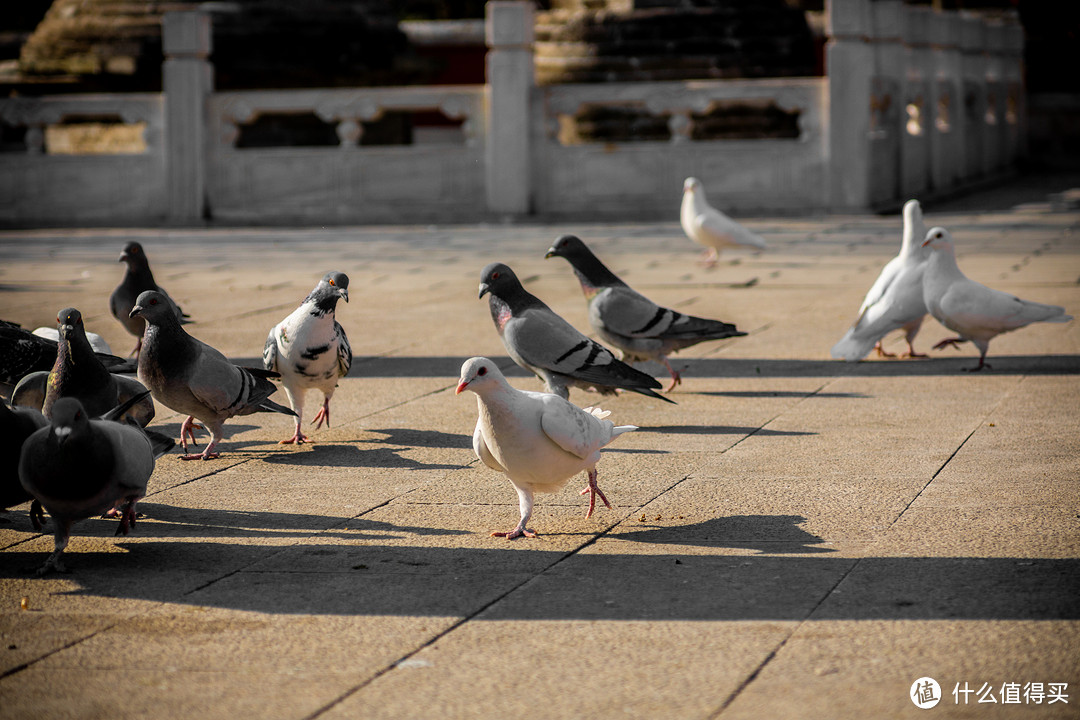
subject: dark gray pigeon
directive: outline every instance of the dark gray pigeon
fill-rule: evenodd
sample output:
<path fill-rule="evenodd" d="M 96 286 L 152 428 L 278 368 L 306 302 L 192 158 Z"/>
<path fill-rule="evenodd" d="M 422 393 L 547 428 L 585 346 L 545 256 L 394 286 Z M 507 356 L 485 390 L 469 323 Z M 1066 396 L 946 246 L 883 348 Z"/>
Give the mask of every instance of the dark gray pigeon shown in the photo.
<path fill-rule="evenodd" d="M 663 386 L 654 378 L 633 368 L 617 359 L 610 351 L 581 333 L 553 311 L 547 305 L 524 289 L 514 272 L 504 263 L 491 263 L 482 270 L 478 297 L 489 294 L 489 308 L 497 330 L 510 357 L 520 366 L 534 373 L 544 384 L 546 391 L 568 400 L 570 386 L 595 389 L 603 394 L 612 394 L 619 388 L 671 402 L 653 390 Z"/>
<path fill-rule="evenodd" d="M 190 336 L 182 327 L 167 297 L 156 291 L 145 291 L 139 297 L 130 314 L 144 317 L 146 325 L 138 367 L 138 377 L 157 401 L 177 412 L 188 415 L 181 427 L 181 442 L 186 452 L 188 435 L 194 444 L 193 419 L 199 419 L 211 434 L 211 441 L 202 453 L 181 455 L 184 460 L 216 458 L 220 455 L 213 451 L 222 438 L 224 421 L 237 415 L 247 415 L 259 412 L 277 412 L 296 417 L 293 411 L 268 399 L 277 388 L 268 378 L 279 377 L 278 373 L 255 368 L 245 368 L 234 365 L 218 350 Z"/>
<path fill-rule="evenodd" d="M 127 534 L 136 520 L 135 504 L 144 495 L 157 458 L 175 445 L 173 440 L 135 425 L 114 421 L 122 412 L 122 406 L 100 419 L 92 418 L 76 398 L 66 397 L 56 402 L 50 424 L 34 432 L 24 443 L 19 462 L 18 475 L 22 486 L 47 509 L 54 525 L 55 548 L 37 574 L 44 574 L 51 570 L 65 572 L 60 556 L 68 544 L 71 526 L 76 521 L 101 514 L 122 504 L 121 520 L 116 535 Z"/>
<path fill-rule="evenodd" d="M 619 350 L 622 360 L 632 362 L 653 360 L 662 363 L 671 374 L 672 382 L 668 392 L 681 382 L 681 374 L 672 367 L 666 356 L 681 349 L 706 341 L 747 335 L 732 324 L 683 314 L 656 304 L 630 287 L 607 268 L 577 236 L 565 235 L 557 239 L 544 257 L 563 256 L 571 265 L 580 283 L 587 302 L 590 325 L 602 339 Z"/>
<path fill-rule="evenodd" d="M 51 371 L 31 373 L 18 382 L 12 394 L 12 405 L 39 408 L 47 419 L 51 417 L 53 404 L 62 397 L 77 397 L 91 416 L 99 416 L 136 395 L 143 394 L 143 399 L 131 406 L 123 418 L 131 418 L 144 428 L 153 418 L 155 413 L 153 401 L 146 395 L 146 388 L 136 379 L 110 373 L 94 353 L 86 336 L 81 314 L 76 308 L 64 308 L 57 315 L 59 339 L 55 361 Z"/>
<path fill-rule="evenodd" d="M 30 515 L 31 523 L 35 530 L 41 530 L 43 517 L 41 504 L 24 489 L 19 481 L 18 468 L 21 450 L 26 439 L 39 429 L 46 426 L 48 422 L 39 411 L 31 408 L 11 407 L 0 401 L 0 508 L 7 509 L 32 500 Z"/>
<path fill-rule="evenodd" d="M 27 374 L 38 371 L 49 371 L 55 363 L 58 345 L 56 341 L 38 336 L 20 326 L 16 323 L 0 320 L 0 383 L 14 385 Z M 136 365 L 132 361 L 109 354 L 94 352 L 95 356 L 113 373 L 136 373 Z"/>
<path fill-rule="evenodd" d="M 263 362 L 265 369 L 281 374 L 283 388 L 296 415 L 294 436 L 279 442 L 283 444 L 302 443 L 309 439 L 300 431 L 304 397 L 308 389 L 322 390 L 325 401 L 311 423 L 318 429 L 324 421 L 330 427 L 329 405 L 340 378 L 347 376 L 352 360 L 352 352 L 345 332 L 334 316 L 338 299 L 348 300 L 348 276 L 339 272 L 328 272 L 295 311 L 271 329 L 264 347 Z"/>
<path fill-rule="evenodd" d="M 181 324 L 190 323 L 190 317 L 182 311 L 161 287 L 157 285 L 149 266 L 148 260 L 142 247 L 138 242 L 133 241 L 126 244 L 117 262 L 126 262 L 126 272 L 120 283 L 114 290 L 110 297 L 109 304 L 112 315 L 124 326 L 127 331 L 138 339 L 132 355 L 138 358 L 143 340 L 145 320 L 130 313 L 138 297 L 144 291 L 153 290 L 162 294 L 172 306 Z"/>

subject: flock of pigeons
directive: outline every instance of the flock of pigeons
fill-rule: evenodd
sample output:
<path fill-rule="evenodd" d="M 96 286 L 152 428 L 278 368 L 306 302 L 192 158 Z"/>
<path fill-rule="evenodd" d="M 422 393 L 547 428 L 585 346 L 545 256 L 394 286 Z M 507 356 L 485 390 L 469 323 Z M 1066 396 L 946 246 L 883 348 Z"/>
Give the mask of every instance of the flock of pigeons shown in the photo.
<path fill-rule="evenodd" d="M 75 521 L 103 513 L 121 518 L 116 534 L 126 534 L 137 519 L 135 503 L 144 496 L 156 459 L 176 446 L 174 440 L 146 427 L 154 418 L 154 400 L 186 417 L 179 430 L 184 460 L 216 458 L 226 419 L 259 412 L 277 412 L 294 417 L 294 433 L 282 444 L 307 442 L 301 423 L 307 390 L 321 390 L 324 400 L 312 423 L 330 425 L 330 402 L 340 379 L 348 374 L 353 357 L 346 333 L 335 317 L 338 300 L 348 301 L 348 276 L 329 271 L 295 310 L 270 330 L 263 352 L 263 368 L 240 367 L 183 329 L 190 319 L 155 281 L 141 245 L 132 241 L 120 256 L 128 269 L 109 301 L 111 313 L 138 340 L 130 361 L 113 356 L 95 335 L 86 332 L 78 309 L 61 309 L 54 339 L 0 321 L 0 382 L 12 384 L 11 407 L 0 402 L 0 498 L 5 509 L 31 500 L 30 521 L 40 531 L 45 507 L 54 523 L 55 549 L 38 573 L 64 569 L 60 559 Z M 536 492 L 557 492 L 577 473 L 587 472 L 590 516 L 598 499 L 611 507 L 596 481 L 600 449 L 636 426 L 616 426 L 602 409 L 569 403 L 570 386 L 611 394 L 623 389 L 670 403 L 657 379 L 631 366 L 633 362 L 655 360 L 672 376 L 668 392 L 682 381 L 667 356 L 699 342 L 746 335 L 730 323 L 687 315 L 656 304 L 618 278 L 577 236 L 563 235 L 549 249 L 546 256 L 567 259 L 580 282 L 593 332 L 615 352 L 577 330 L 526 289 L 509 266 L 495 262 L 482 269 L 478 296 L 488 296 L 491 317 L 509 356 L 543 383 L 544 393 L 513 389 L 493 361 L 477 356 L 463 363 L 456 392 L 472 391 L 479 402 L 472 446 L 481 463 L 507 476 L 519 495 L 520 521 L 512 531 L 491 534 L 509 538 L 535 535 L 528 525 Z M 897 329 L 905 331 L 910 356 L 919 358 L 911 344 L 927 313 L 958 334 L 934 347 L 972 340 L 981 352 L 977 371 L 983 368 L 990 338 L 1035 322 L 1068 322 L 1063 308 L 1023 300 L 967 279 L 957 266 L 952 238 L 944 228 L 924 229 L 920 204 L 912 199 L 903 209 L 904 228 L 900 253 L 887 264 L 867 294 L 854 324 L 832 349 L 832 356 L 857 362 L 875 348 L 883 356 L 882 337 Z M 680 221 L 687 236 L 707 248 L 702 262 L 713 265 L 725 245 L 765 249 L 765 241 L 708 204 L 700 181 L 686 179 Z M 187 453 L 197 427 L 211 434 L 202 452 Z M 290 407 L 269 400 L 279 385 L 284 389 Z"/>

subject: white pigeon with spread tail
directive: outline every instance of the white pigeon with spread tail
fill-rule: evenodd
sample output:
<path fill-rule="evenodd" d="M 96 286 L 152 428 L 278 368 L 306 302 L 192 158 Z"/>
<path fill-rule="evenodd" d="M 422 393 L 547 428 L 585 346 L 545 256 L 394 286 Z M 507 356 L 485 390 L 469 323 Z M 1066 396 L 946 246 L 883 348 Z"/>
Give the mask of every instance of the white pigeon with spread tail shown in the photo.
<path fill-rule="evenodd" d="M 682 229 L 690 239 L 706 248 L 701 261 L 708 266 L 715 265 L 719 256 L 719 252 L 722 248 L 743 246 L 759 250 L 767 249 L 763 238 L 751 231 L 708 203 L 702 183 L 694 177 L 688 177 L 685 181 L 680 213 L 680 218 Z"/>
<path fill-rule="evenodd" d="M 510 532 L 492 532 L 492 537 L 534 537 L 536 533 L 526 527 L 532 513 L 534 492 L 554 493 L 562 489 L 571 477 L 582 471 L 587 472 L 588 484 L 579 494 L 590 493 L 590 505 L 585 517 L 591 517 L 597 495 L 609 509 L 611 504 L 597 486 L 597 465 L 601 449 L 621 434 L 638 429 L 633 425 L 617 426 L 605 418 L 609 413 L 596 408 L 581 409 L 556 395 L 518 390 L 510 385 L 494 363 L 486 357 L 472 357 L 463 364 L 456 393 L 469 389 L 477 395 L 479 415 L 473 436 L 473 448 L 478 458 L 491 469 L 504 473 L 515 487 L 519 497 L 520 523 Z"/>
<path fill-rule="evenodd" d="M 920 244 L 926 236 L 921 207 L 917 200 L 910 200 L 904 205 L 901 251 L 886 264 L 866 295 L 860 308 L 858 317 L 846 334 L 832 347 L 831 356 L 851 362 L 861 360 L 874 348 L 880 356 L 893 357 L 882 348 L 881 341 L 887 333 L 903 328 L 909 351 L 907 357 L 927 357 L 914 351 L 912 342 L 921 327 L 927 311 L 923 296 L 923 276 L 929 251 Z"/>
<path fill-rule="evenodd" d="M 979 364 L 968 370 L 975 371 L 991 367 L 985 360 L 990 340 L 999 334 L 1024 327 L 1035 322 L 1065 323 L 1073 319 L 1062 307 L 1023 300 L 1013 295 L 990 288 L 966 277 L 957 265 L 953 240 L 949 232 L 941 227 L 934 227 L 928 233 L 922 245 L 931 249 L 923 281 L 924 301 L 929 312 L 946 327 L 958 333 L 958 337 L 945 339 L 935 345 L 934 349 L 969 341 L 973 342 L 980 351 Z"/>
<path fill-rule="evenodd" d="M 263 352 L 263 364 L 266 369 L 280 374 L 283 388 L 296 415 L 294 435 L 279 444 L 303 443 L 309 438 L 300 431 L 304 397 L 308 389 L 319 389 L 324 395 L 323 405 L 312 421 L 317 430 L 324 422 L 330 427 L 330 401 L 337 387 L 339 379 L 346 376 L 351 366 L 352 352 L 345 332 L 334 316 L 339 298 L 348 301 L 348 276 L 339 272 L 328 272 L 295 311 L 270 330 Z"/>

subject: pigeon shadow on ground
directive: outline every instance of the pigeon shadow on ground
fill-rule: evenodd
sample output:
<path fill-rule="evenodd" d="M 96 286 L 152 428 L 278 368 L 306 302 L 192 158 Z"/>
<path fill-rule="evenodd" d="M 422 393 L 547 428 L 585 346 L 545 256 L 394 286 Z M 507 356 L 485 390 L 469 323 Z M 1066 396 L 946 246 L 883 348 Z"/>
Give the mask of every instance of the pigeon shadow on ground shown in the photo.
<path fill-rule="evenodd" d="M 472 450 L 472 439 L 470 435 L 406 428 L 365 428 L 365 432 L 378 433 L 386 436 L 380 439 L 357 440 L 354 442 L 379 443 L 389 445 L 415 447 L 465 449 Z"/>
<path fill-rule="evenodd" d="M 695 391 L 688 394 L 716 397 L 741 398 L 807 398 L 811 397 L 818 398 L 842 399 L 846 398 L 855 399 L 870 399 L 875 397 L 862 393 L 828 392 L 794 391 L 777 391 L 763 390 L 761 391 Z"/>
<path fill-rule="evenodd" d="M 644 543 L 752 549 L 764 554 L 786 554 L 831 553 L 836 551 L 828 547 L 820 547 L 826 541 L 800 527 L 807 519 L 801 516 L 789 515 L 758 515 L 719 517 L 696 523 L 676 525 L 647 524 L 648 518 L 643 514 L 646 519 L 641 525 L 625 532 L 610 534 L 610 538 Z"/>
<path fill-rule="evenodd" d="M 1080 560 L 1039 558 L 909 557 L 844 558 L 822 553 L 698 554 L 583 553 L 567 556 L 565 550 L 546 550 L 541 537 L 529 542 L 494 539 L 481 547 L 461 548 L 372 543 L 275 545 L 177 541 L 143 542 L 118 541 L 110 552 L 69 552 L 65 560 L 72 573 L 36 580 L 41 591 L 107 598 L 124 598 L 275 614 L 313 614 L 432 617 L 470 617 L 485 620 L 687 620 L 728 621 L 911 620 L 964 619 L 1035 620 L 1080 620 Z M 24 578 L 44 560 L 44 552 L 8 552 L 0 576 Z"/>
<path fill-rule="evenodd" d="M 342 444 L 336 443 L 310 443 L 305 450 L 270 454 L 258 459 L 271 464 L 284 464 L 298 466 L 329 467 L 359 467 L 392 468 L 410 470 L 450 470 L 464 467 L 466 463 L 449 464 L 443 463 L 424 463 L 399 454 L 400 450 L 388 447 L 379 447 L 370 449 L 358 447 L 353 444 Z"/>
<path fill-rule="evenodd" d="M 798 431 L 782 431 L 756 427 L 724 426 L 690 425 L 681 425 L 677 426 L 640 426 L 637 432 L 652 432 L 666 434 L 716 435 L 740 435 L 747 436 L 752 434 L 756 436 L 801 436 L 814 435 L 818 433 Z"/>

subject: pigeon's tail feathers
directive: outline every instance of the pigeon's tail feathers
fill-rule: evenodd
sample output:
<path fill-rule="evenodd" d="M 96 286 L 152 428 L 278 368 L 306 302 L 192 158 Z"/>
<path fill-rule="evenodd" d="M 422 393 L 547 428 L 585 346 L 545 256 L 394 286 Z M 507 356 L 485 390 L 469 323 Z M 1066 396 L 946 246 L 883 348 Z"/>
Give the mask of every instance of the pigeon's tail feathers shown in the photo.
<path fill-rule="evenodd" d="M 659 394 L 653 390 L 648 388 L 626 387 L 624 389 L 640 394 L 658 399 L 671 404 L 677 404 L 676 402 Z"/>
<path fill-rule="evenodd" d="M 612 439 L 622 434 L 627 432 L 631 432 L 639 429 L 639 426 L 629 425 L 625 425 L 621 426 L 617 426 L 613 427 L 612 432 Z"/>
<path fill-rule="evenodd" d="M 692 316 L 687 318 L 686 322 L 675 323 L 662 334 L 661 338 L 676 340 L 682 339 L 705 340 L 717 340 L 732 337 L 738 337 L 748 335 L 743 331 L 739 331 L 734 324 Z"/>
<path fill-rule="evenodd" d="M 280 373 L 275 371 L 262 368 L 258 368 L 243 366 L 242 369 L 247 371 L 253 376 L 259 378 L 281 378 Z"/>
<path fill-rule="evenodd" d="M 258 411 L 265 412 L 276 412 L 294 417 L 298 417 L 296 412 L 289 408 L 268 399 L 264 399 L 255 405 Z"/>
<path fill-rule="evenodd" d="M 1048 318 L 1044 322 L 1066 323 L 1073 320 L 1073 316 L 1064 314 L 1063 314 Z"/>
<path fill-rule="evenodd" d="M 195 322 L 190 315 L 182 311 L 181 312 L 178 318 L 181 325 L 190 324 L 194 324 Z"/>
<path fill-rule="evenodd" d="M 855 334 L 854 329 L 849 329 L 842 339 L 834 345 L 831 350 L 831 357 L 838 359 L 842 359 L 849 362 L 856 362 L 864 358 L 872 349 L 876 343 L 876 339 L 860 337 Z"/>
<path fill-rule="evenodd" d="M 145 398 L 151 393 L 148 389 L 132 396 L 125 401 L 100 416 L 101 420 L 119 421 L 126 411 L 130 409 Z"/>
<path fill-rule="evenodd" d="M 176 444 L 174 439 L 161 433 L 143 428 L 143 432 L 151 444 L 152 451 L 155 459 L 169 452 Z"/>
<path fill-rule="evenodd" d="M 99 353 L 95 352 L 95 355 L 109 371 L 110 373 L 121 374 L 135 374 L 137 371 L 137 360 L 122 358 L 106 353 Z"/>

